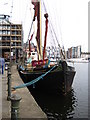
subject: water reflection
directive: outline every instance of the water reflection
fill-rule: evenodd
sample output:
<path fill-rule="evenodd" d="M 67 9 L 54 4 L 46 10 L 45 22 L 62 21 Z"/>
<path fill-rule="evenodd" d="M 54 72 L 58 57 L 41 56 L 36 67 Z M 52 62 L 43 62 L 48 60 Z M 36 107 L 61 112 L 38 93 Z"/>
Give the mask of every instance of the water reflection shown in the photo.
<path fill-rule="evenodd" d="M 49 119 L 60 119 L 60 120 L 64 119 L 68 119 L 73 118 L 74 112 L 74 110 L 76 106 L 76 98 L 74 94 L 74 90 L 73 89 L 65 96 L 59 95 L 47 94 L 43 92 L 37 91 L 31 91 L 31 93 L 35 99 L 38 104 L 47 115 Z"/>
<path fill-rule="evenodd" d="M 58 91 L 56 96 L 56 94 L 46 94 L 46 93 L 41 91 L 37 91 L 33 89 L 33 91 L 29 89 L 31 89 L 29 86 L 28 88 L 31 92 L 37 102 L 44 112 L 47 114 L 48 118 L 54 119 L 58 120 L 61 119 L 59 120 L 64 120 L 68 119 L 70 120 L 70 118 L 86 118 L 84 119 L 88 118 L 88 96 L 89 98 L 88 89 L 88 82 L 89 78 L 88 73 L 89 73 L 88 71 L 89 67 L 88 69 L 88 64 L 90 65 L 90 63 L 76 63 L 75 62 L 74 66 L 76 70 L 76 74 L 74 80 L 72 88 L 73 86 L 73 88 L 70 93 L 65 96 L 61 96 Z M 25 82 L 27 82 L 26 80 Z"/>

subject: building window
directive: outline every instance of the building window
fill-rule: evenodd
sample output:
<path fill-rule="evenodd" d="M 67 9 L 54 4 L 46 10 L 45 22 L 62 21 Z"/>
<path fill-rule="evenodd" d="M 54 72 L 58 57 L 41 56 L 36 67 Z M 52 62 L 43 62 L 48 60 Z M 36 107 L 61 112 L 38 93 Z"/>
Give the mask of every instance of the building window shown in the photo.
<path fill-rule="evenodd" d="M 21 46 L 20 42 L 19 44 L 18 42 L 17 46 Z"/>
<path fill-rule="evenodd" d="M 2 46 L 2 42 L 0 42 L 0 46 Z M 1 52 L 1 51 L 0 50 L 0 52 Z"/>
<path fill-rule="evenodd" d="M 2 31 L 0 31 L 0 35 L 2 35 Z"/>
<path fill-rule="evenodd" d="M 10 30 L 10 26 L 6 26 L 8 27 L 6 28 Z"/>
<path fill-rule="evenodd" d="M 10 46 L 10 43 L 7 43 L 7 46 Z"/>
<path fill-rule="evenodd" d="M 2 40 L 2 37 L 0 35 L 0 40 Z"/>
<path fill-rule="evenodd" d="M 7 38 L 6 37 L 2 37 L 2 40 L 6 40 Z"/>
<path fill-rule="evenodd" d="M 6 33 L 6 31 L 3 31 L 3 35 L 7 34 Z"/>
<path fill-rule="evenodd" d="M 10 37 L 7 36 L 7 40 L 10 40 Z"/>
<path fill-rule="evenodd" d="M 3 29 L 7 29 L 7 26 L 3 25 Z"/>
<path fill-rule="evenodd" d="M 2 26 L 0 26 L 0 29 L 2 29 Z"/>
<path fill-rule="evenodd" d="M 10 31 L 8 31 L 8 35 L 10 35 Z"/>

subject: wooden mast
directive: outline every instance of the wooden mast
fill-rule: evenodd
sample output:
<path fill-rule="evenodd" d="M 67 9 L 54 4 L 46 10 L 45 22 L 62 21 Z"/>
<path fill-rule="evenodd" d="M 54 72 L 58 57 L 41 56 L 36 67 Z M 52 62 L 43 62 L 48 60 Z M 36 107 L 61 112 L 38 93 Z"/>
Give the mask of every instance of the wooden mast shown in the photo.
<path fill-rule="evenodd" d="M 40 59 L 42 59 L 42 20 L 41 17 L 42 19 L 41 15 L 42 17 L 41 12 L 41 0 L 39 0 L 39 9 L 40 21 Z"/>
<path fill-rule="evenodd" d="M 35 17 L 37 17 L 37 33 L 36 37 L 37 45 L 38 59 L 38 60 L 42 59 L 42 31 L 41 33 L 42 29 L 41 21 L 42 23 L 41 18 L 41 0 L 32 0 L 32 4 L 34 5 L 34 11 L 35 9 L 34 17 L 33 21 L 35 21 Z"/>
<path fill-rule="evenodd" d="M 48 14 L 46 14 L 48 13 L 44 14 L 45 19 L 46 17 L 45 26 L 46 24 L 45 35 L 44 43 L 43 56 L 43 65 L 44 63 L 45 55 L 46 43 L 47 38 L 48 26 Z"/>
<path fill-rule="evenodd" d="M 37 48 L 38 52 L 38 60 L 41 60 L 42 58 L 42 27 L 41 14 L 41 0 L 37 0 L 38 2 L 38 8 L 37 21 L 37 28 L 38 26 L 37 31 L 37 39 L 36 37 L 38 44 Z"/>

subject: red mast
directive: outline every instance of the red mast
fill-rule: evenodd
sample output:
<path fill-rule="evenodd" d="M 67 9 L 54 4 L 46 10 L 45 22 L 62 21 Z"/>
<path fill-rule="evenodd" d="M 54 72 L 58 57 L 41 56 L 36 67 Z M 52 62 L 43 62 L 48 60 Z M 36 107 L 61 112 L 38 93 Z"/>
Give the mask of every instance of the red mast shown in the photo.
<path fill-rule="evenodd" d="M 45 55 L 46 43 L 47 38 L 48 26 L 48 14 L 46 14 L 48 13 L 44 14 L 44 16 L 46 19 L 45 23 L 46 27 L 45 34 L 44 46 L 43 55 L 43 64 L 44 62 Z"/>
<path fill-rule="evenodd" d="M 34 0 L 36 1 L 32 0 L 32 4 L 34 5 L 34 10 L 35 10 L 34 14 L 34 18 L 33 21 L 35 21 L 35 17 L 37 17 L 37 33 L 36 37 L 38 50 L 39 52 L 40 57 L 41 55 L 41 40 L 39 39 L 41 39 L 40 35 L 42 34 L 40 33 L 41 31 L 40 18 L 40 11 L 41 13 L 40 8 L 40 1 L 36 0 Z"/>
<path fill-rule="evenodd" d="M 31 45 L 30 41 L 32 40 L 33 36 L 33 34 L 32 34 L 30 39 L 29 42 L 29 58 L 31 54 Z"/>

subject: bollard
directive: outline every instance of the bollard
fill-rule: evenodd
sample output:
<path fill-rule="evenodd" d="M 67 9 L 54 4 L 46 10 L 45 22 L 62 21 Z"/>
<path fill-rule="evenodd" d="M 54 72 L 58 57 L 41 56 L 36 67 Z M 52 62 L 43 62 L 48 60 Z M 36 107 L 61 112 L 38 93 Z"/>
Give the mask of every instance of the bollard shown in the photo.
<path fill-rule="evenodd" d="M 10 64 L 8 64 L 8 73 L 10 70 Z"/>
<path fill-rule="evenodd" d="M 7 77 L 8 79 L 8 74 L 10 70 L 9 63 L 8 66 L 7 73 Z M 8 85 L 8 82 L 7 83 Z"/>
<path fill-rule="evenodd" d="M 4 65 L 2 65 L 2 76 L 4 73 Z"/>
<path fill-rule="evenodd" d="M 8 63 L 7 75 L 7 85 L 8 83 L 8 74 L 10 70 L 9 64 Z"/>
<path fill-rule="evenodd" d="M 19 107 L 20 101 L 22 98 L 15 94 L 14 94 L 10 97 L 11 103 L 11 120 L 17 120 L 19 117 Z"/>
<path fill-rule="evenodd" d="M 8 71 L 8 93 L 7 100 L 10 101 L 11 93 L 11 73 L 12 72 Z"/>
<path fill-rule="evenodd" d="M 7 70 L 7 64 L 5 62 L 5 70 Z"/>

